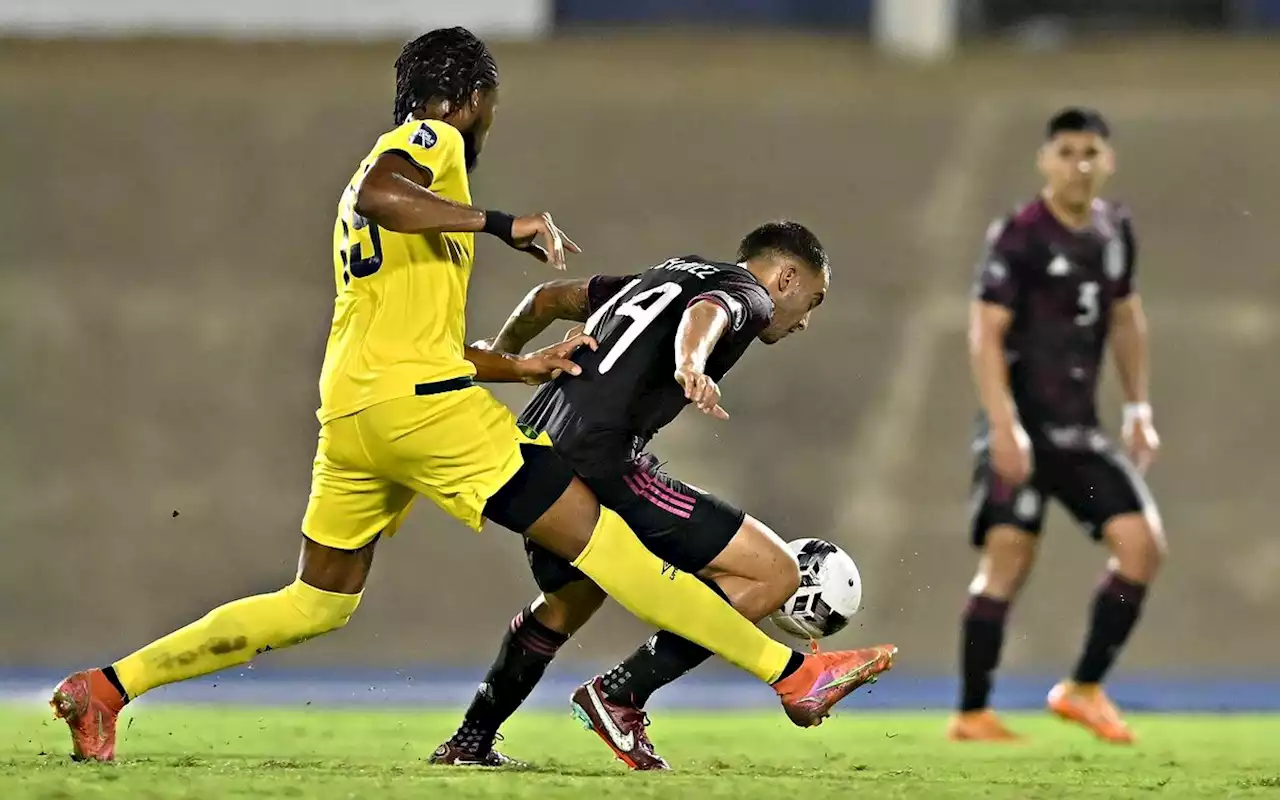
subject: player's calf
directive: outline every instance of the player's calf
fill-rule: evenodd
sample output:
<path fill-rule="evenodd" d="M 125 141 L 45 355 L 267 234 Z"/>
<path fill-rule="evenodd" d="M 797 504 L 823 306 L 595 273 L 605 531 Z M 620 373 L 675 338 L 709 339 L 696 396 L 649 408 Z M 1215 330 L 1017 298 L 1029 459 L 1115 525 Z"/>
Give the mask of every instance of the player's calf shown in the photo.
<path fill-rule="evenodd" d="M 793 552 L 768 526 L 748 515 L 744 517 L 740 528 L 724 549 L 698 576 L 713 581 L 734 608 L 751 621 L 759 621 L 778 609 L 798 588 L 800 580 L 799 564 Z"/>

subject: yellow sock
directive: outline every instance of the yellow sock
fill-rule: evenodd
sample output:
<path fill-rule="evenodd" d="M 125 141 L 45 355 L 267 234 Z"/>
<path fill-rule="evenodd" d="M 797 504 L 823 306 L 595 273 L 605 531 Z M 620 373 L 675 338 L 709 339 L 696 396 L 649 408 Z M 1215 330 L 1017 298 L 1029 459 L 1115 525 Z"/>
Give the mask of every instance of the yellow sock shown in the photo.
<path fill-rule="evenodd" d="M 156 687 L 211 673 L 246 662 L 261 652 L 290 646 L 343 626 L 355 611 L 362 596 L 327 592 L 297 581 L 277 592 L 249 597 L 216 608 L 200 619 L 160 639 L 113 664 L 116 673 L 130 700 Z"/>
<path fill-rule="evenodd" d="M 663 562 L 648 550 L 616 513 L 602 507 L 599 521 L 587 546 L 573 565 L 590 577 L 622 606 L 644 621 L 701 645 L 770 684 L 777 681 L 794 651 L 768 637 L 695 577 L 681 572 L 663 571 Z"/>

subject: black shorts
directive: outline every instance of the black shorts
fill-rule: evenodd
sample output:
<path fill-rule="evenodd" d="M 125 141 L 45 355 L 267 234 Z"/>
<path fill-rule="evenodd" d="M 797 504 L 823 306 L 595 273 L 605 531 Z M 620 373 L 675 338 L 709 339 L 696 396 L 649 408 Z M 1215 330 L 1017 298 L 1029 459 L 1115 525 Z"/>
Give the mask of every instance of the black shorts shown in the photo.
<path fill-rule="evenodd" d="M 1033 474 L 1026 484 L 1016 487 L 1003 483 L 993 472 L 985 445 L 980 445 L 973 474 L 971 524 L 971 542 L 976 547 L 983 547 L 988 529 L 994 526 L 1009 525 L 1037 536 L 1042 530 L 1047 499 L 1054 498 L 1066 507 L 1094 540 L 1100 540 L 1107 522 L 1120 515 L 1139 512 L 1158 520 L 1155 503 L 1144 480 L 1125 455 L 1108 442 L 1100 440 L 1092 448 L 1076 450 L 1059 449 L 1047 444 L 1033 447 Z"/>
<path fill-rule="evenodd" d="M 619 515 L 648 549 L 665 562 L 684 572 L 695 574 L 705 568 L 724 550 L 741 526 L 746 513 L 719 499 L 661 472 L 655 459 L 645 457 L 627 466 L 627 471 L 608 477 L 581 477 L 603 505 Z M 526 549 L 535 582 L 542 592 L 551 593 L 586 577 L 567 561 L 526 538 Z"/>

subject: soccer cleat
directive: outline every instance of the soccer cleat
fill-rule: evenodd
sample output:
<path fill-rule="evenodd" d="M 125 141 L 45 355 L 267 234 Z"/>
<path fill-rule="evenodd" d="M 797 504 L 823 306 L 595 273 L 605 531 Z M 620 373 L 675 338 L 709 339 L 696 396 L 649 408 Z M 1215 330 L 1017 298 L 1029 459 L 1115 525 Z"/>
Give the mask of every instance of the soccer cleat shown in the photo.
<path fill-rule="evenodd" d="M 1021 741 L 1022 737 L 1009 730 L 991 709 L 982 709 L 972 711 L 960 712 L 951 718 L 947 730 L 947 738 L 952 741 L 1003 742 L 1012 742 Z"/>
<path fill-rule="evenodd" d="M 891 669 L 898 650 L 895 645 L 881 645 L 858 650 L 817 653 L 805 657 L 804 663 L 796 672 L 774 684 L 786 714 L 799 727 L 812 727 L 821 724 L 837 703 L 860 686 L 875 682 L 878 675 Z"/>
<path fill-rule="evenodd" d="M 1078 684 L 1071 681 L 1064 681 L 1053 687 L 1047 698 L 1048 709 L 1062 719 L 1080 724 L 1105 741 L 1117 744 L 1131 744 L 1136 738 L 1123 720 L 1118 709 L 1097 684 Z"/>
<path fill-rule="evenodd" d="M 71 674 L 57 686 L 50 702 L 56 717 L 65 720 L 71 730 L 73 749 L 72 758 L 77 761 L 113 761 L 115 757 L 117 719 L 125 701 L 99 668 Z"/>
<path fill-rule="evenodd" d="M 429 763 L 435 765 L 494 769 L 507 768 L 523 768 L 529 765 L 524 762 L 507 756 L 491 748 L 484 755 L 477 755 L 447 742 L 439 746 L 429 758 Z"/>
<path fill-rule="evenodd" d="M 577 689 L 571 697 L 571 706 L 573 714 L 583 725 L 585 729 L 595 732 L 613 751 L 615 755 L 631 769 L 641 771 L 670 770 L 669 764 L 655 752 L 652 744 L 647 735 L 648 717 L 641 709 L 612 702 L 605 697 L 602 678 L 598 676 Z"/>

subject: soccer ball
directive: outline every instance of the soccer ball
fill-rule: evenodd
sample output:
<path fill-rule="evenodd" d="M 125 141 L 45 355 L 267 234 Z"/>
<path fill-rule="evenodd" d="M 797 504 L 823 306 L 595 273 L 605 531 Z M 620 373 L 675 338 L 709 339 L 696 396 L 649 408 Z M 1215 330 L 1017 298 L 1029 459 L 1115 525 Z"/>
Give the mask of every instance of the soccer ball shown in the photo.
<path fill-rule="evenodd" d="M 842 630 L 861 605 L 862 583 L 858 569 L 851 557 L 835 544 L 821 539 L 807 538 L 790 542 L 789 546 L 798 558 L 800 572 L 800 587 L 770 619 L 784 632 L 801 639 L 821 639 Z"/>

